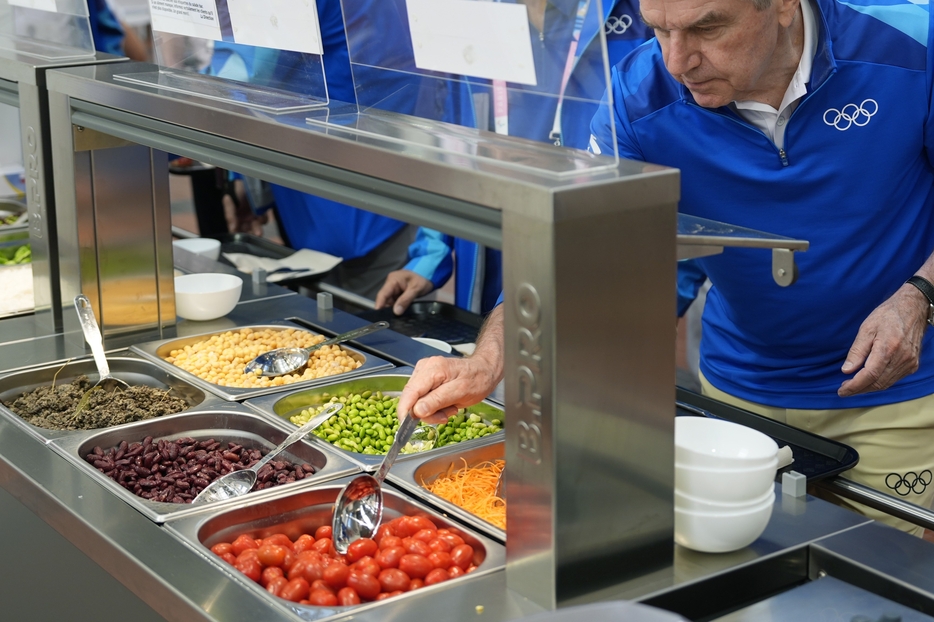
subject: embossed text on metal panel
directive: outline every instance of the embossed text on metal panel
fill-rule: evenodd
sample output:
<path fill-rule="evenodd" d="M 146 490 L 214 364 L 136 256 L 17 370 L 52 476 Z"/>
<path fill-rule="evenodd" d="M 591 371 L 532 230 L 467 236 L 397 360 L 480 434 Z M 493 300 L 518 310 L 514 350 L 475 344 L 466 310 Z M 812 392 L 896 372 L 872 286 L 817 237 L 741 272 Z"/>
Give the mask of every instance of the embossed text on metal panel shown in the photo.
<path fill-rule="evenodd" d="M 542 372 L 541 339 L 541 298 L 532 284 L 524 283 L 519 286 L 515 295 L 515 306 L 519 327 L 517 334 L 518 358 L 519 364 L 517 373 L 519 393 L 518 401 L 519 413 L 517 425 L 519 436 L 519 455 L 527 461 L 537 465 L 541 463 L 542 439 L 542 396 L 539 389 Z"/>

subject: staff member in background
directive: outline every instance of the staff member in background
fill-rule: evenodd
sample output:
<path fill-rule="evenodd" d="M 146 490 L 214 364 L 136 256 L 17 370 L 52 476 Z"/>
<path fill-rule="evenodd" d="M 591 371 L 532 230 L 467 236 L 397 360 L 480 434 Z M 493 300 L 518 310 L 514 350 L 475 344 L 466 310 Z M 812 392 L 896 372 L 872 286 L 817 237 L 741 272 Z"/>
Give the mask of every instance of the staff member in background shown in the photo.
<path fill-rule="evenodd" d="M 578 0 L 550 0 L 546 2 L 527 2 L 538 86 L 514 85 L 508 91 L 507 124 L 496 124 L 494 107 L 488 105 L 486 117 L 475 108 L 476 127 L 540 141 L 556 142 L 564 146 L 586 149 L 590 138 L 589 124 L 598 106 L 588 102 L 599 100 L 605 86 L 599 28 L 603 26 L 610 63 L 614 64 L 653 35 L 638 17 L 637 0 L 608 0 L 603 3 L 603 16 L 596 15 L 597 3 Z M 415 299 L 443 286 L 455 271 L 455 305 L 475 313 L 486 314 L 492 309 L 502 288 L 502 261 L 500 251 L 430 229 L 420 228 L 409 250 L 409 260 L 403 269 L 390 273 L 376 298 L 376 308 L 392 307 L 395 315 L 401 315 Z M 575 16 L 578 11 L 587 11 L 579 32 L 575 32 Z M 557 93 L 564 97 L 559 111 Z"/>
<path fill-rule="evenodd" d="M 710 396 L 855 447 L 862 459 L 847 477 L 928 508 L 934 496 L 934 348 L 926 325 L 934 320 L 934 208 L 934 141 L 932 13 L 907 1 L 846 5 L 828 0 L 642 0 L 641 13 L 658 40 L 635 51 L 613 70 L 612 85 L 615 102 L 611 117 L 597 116 L 592 125 L 597 150 L 610 147 L 610 123 L 614 123 L 621 156 L 682 169 L 682 212 L 811 241 L 810 250 L 798 258 L 801 275 L 796 285 L 783 289 L 770 280 L 769 254 L 751 249 L 728 249 L 723 255 L 695 260 L 712 282 L 704 315 L 701 367 L 703 391 Z M 399 401 L 400 413 L 413 406 L 418 417 L 455 400 L 443 387 L 458 378 L 457 371 L 429 361 L 416 374 L 412 390 Z M 862 512 L 917 534 L 922 530 L 865 508 Z"/>

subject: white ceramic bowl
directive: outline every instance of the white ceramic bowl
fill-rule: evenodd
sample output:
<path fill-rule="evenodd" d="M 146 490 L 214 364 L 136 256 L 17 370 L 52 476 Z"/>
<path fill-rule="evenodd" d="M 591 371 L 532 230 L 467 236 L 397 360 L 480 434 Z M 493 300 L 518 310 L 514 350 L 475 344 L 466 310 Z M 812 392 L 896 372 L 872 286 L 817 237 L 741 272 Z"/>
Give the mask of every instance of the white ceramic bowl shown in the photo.
<path fill-rule="evenodd" d="M 686 466 L 696 466 L 708 468 L 747 468 L 765 466 L 777 458 L 778 445 L 767 435 L 747 427 L 727 421 L 704 417 L 680 416 L 675 418 L 675 458 L 677 463 Z"/>
<path fill-rule="evenodd" d="M 697 551 L 715 553 L 734 551 L 745 547 L 753 542 L 763 533 L 771 517 L 774 500 L 774 495 L 759 506 L 741 512 L 713 514 L 675 508 L 675 541 L 680 545 Z"/>
<path fill-rule="evenodd" d="M 775 495 L 774 489 L 770 486 L 768 490 L 761 491 L 753 497 L 741 501 L 724 503 L 687 495 L 676 489 L 675 494 L 675 508 L 713 514 L 734 513 L 749 510 L 761 506 Z"/>
<path fill-rule="evenodd" d="M 764 466 L 729 469 L 721 469 L 675 464 L 675 489 L 685 494 L 720 503 L 739 502 L 762 495 L 764 491 L 772 489 L 777 469 L 777 458 Z"/>
<path fill-rule="evenodd" d="M 215 260 L 219 259 L 221 248 L 221 243 L 217 240 L 209 238 L 188 238 L 173 241 L 173 247 L 183 249 L 189 252 Z"/>
<path fill-rule="evenodd" d="M 175 288 L 176 310 L 177 315 L 185 319 L 202 321 L 215 319 L 223 316 L 233 310 L 239 300 L 242 287 L 242 281 L 238 276 L 221 273 L 201 273 L 180 276 L 175 278 Z"/>
<path fill-rule="evenodd" d="M 447 353 L 452 353 L 452 346 L 448 343 L 444 341 L 436 339 L 431 338 L 417 337 L 413 337 L 413 339 L 424 344 Z"/>

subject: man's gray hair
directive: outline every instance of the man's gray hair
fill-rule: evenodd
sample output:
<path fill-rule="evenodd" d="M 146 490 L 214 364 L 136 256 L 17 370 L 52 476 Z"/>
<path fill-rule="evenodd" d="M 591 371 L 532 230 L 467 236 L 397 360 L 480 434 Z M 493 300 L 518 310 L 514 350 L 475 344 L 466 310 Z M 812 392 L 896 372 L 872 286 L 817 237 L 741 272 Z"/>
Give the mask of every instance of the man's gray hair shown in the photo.
<path fill-rule="evenodd" d="M 772 4 L 772 0 L 752 0 L 755 7 L 758 11 L 762 11 L 768 9 Z"/>

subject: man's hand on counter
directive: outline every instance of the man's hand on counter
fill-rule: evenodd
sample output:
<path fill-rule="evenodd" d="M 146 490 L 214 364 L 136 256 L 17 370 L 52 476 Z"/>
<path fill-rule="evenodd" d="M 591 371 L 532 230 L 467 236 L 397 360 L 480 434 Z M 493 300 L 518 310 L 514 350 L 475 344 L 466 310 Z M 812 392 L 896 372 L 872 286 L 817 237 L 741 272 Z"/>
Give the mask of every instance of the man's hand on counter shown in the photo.
<path fill-rule="evenodd" d="M 927 326 L 927 314 L 928 302 L 914 286 L 905 284 L 891 297 L 873 311 L 863 323 L 841 369 L 844 374 L 856 374 L 853 378 L 843 382 L 837 394 L 842 397 L 886 389 L 902 378 L 915 372 L 919 367 L 922 338 Z"/>
<path fill-rule="evenodd" d="M 433 357 L 419 361 L 400 398 L 396 411 L 402 416 L 410 412 L 417 418 L 425 419 L 427 423 L 443 423 L 459 409 L 478 403 L 490 394 L 503 377 L 503 365 L 504 349 L 503 306 L 499 305 L 493 310 L 481 331 L 474 354 L 467 358 Z"/>
<path fill-rule="evenodd" d="M 414 272 L 405 269 L 393 271 L 389 273 L 383 285 L 377 294 L 375 308 L 380 309 L 392 305 L 394 315 L 402 315 L 415 299 L 428 294 L 435 289 L 431 281 Z"/>

